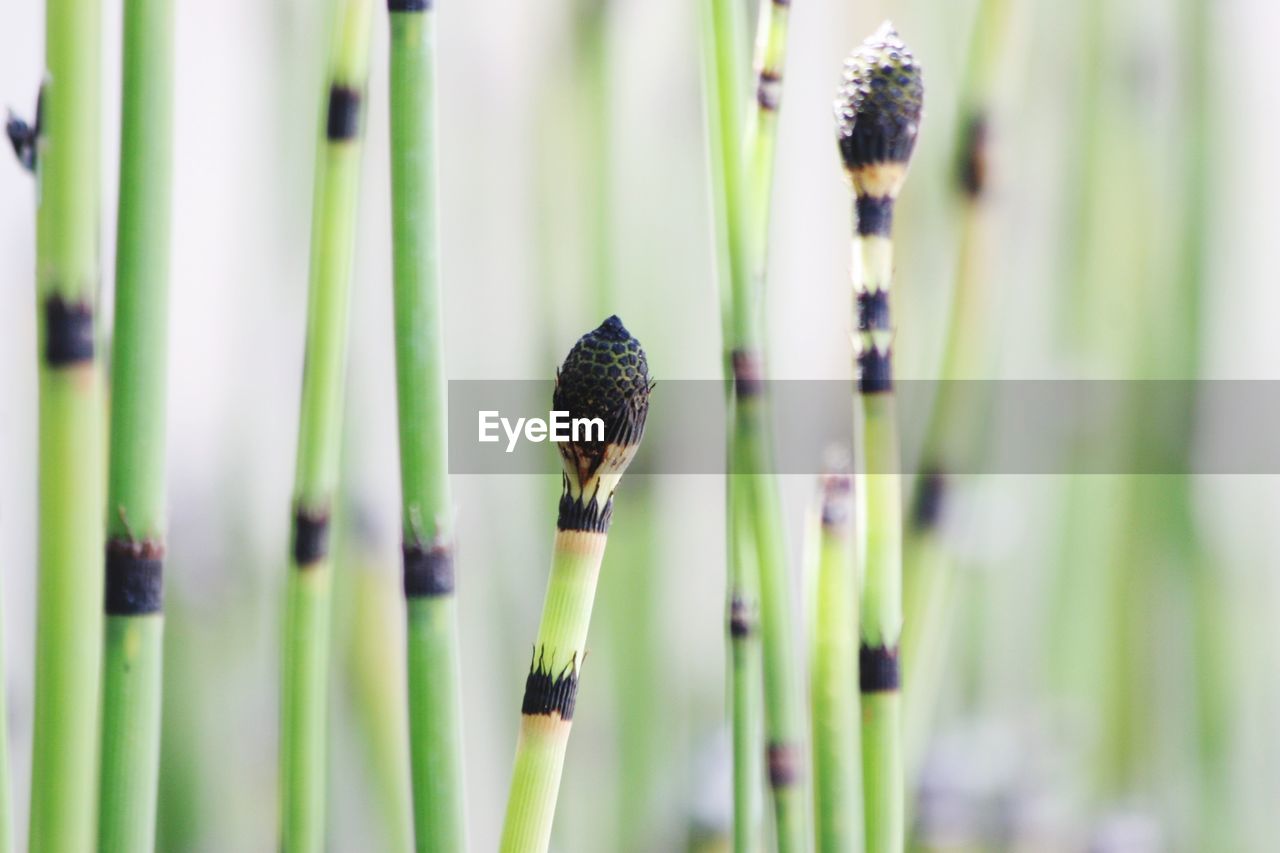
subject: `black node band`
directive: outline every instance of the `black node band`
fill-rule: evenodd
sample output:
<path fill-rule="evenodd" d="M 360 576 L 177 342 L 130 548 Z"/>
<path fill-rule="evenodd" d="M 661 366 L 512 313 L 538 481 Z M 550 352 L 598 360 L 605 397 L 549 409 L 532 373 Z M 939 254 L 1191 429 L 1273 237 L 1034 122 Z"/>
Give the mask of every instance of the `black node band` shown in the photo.
<path fill-rule="evenodd" d="M 45 362 L 52 367 L 63 367 L 92 361 L 95 355 L 94 332 L 94 317 L 92 305 L 87 302 L 67 302 L 60 295 L 48 296 L 44 303 L 45 335 Z"/>
<path fill-rule="evenodd" d="M 322 562 L 328 554 L 329 516 L 326 511 L 310 511 L 300 507 L 295 510 L 294 524 L 293 555 L 295 565 L 300 569 L 307 569 Z"/>
<path fill-rule="evenodd" d="M 423 12 L 431 10 L 433 6 L 432 0 L 388 0 L 387 8 L 389 12 Z"/>
<path fill-rule="evenodd" d="M 770 786 L 774 789 L 789 787 L 795 785 L 800 779 L 800 763 L 799 752 L 795 745 L 790 743 L 769 743 L 766 753 Z"/>
<path fill-rule="evenodd" d="M 563 721 L 572 721 L 578 685 L 576 658 L 554 676 L 545 660 L 545 650 L 540 650 L 532 664 L 527 678 L 521 711 L 523 715 L 545 715 L 558 714 Z"/>
<path fill-rule="evenodd" d="M 405 544 L 402 549 L 403 557 L 403 585 L 404 593 L 407 598 L 434 597 L 453 594 L 455 586 L 454 563 L 452 550 L 446 546 L 426 548 L 416 544 Z"/>
<path fill-rule="evenodd" d="M 595 496 L 584 502 L 585 494 L 576 499 L 569 494 L 567 484 L 560 500 L 557 524 L 558 529 L 564 531 L 576 531 L 600 533 L 607 533 L 611 523 L 613 508 L 612 498 L 608 499 L 602 508 Z"/>
<path fill-rule="evenodd" d="M 894 692 L 900 689 L 900 681 L 898 652 L 896 648 L 890 649 L 884 646 L 869 646 L 862 644 L 859 653 L 859 676 L 860 690 L 863 694 L 887 692 Z"/>
<path fill-rule="evenodd" d="M 875 346 L 870 346 L 857 356 L 858 376 L 858 391 L 863 394 L 869 394 L 889 392 L 893 390 L 892 367 L 892 355 L 890 350 L 880 351 Z"/>
<path fill-rule="evenodd" d="M 943 513 L 946 495 L 946 479 L 940 471 L 933 469 L 922 473 L 912 511 L 912 523 L 917 530 L 928 531 L 936 528 Z"/>
<path fill-rule="evenodd" d="M 345 141 L 354 139 L 359 135 L 362 101 L 362 94 L 360 90 L 334 83 L 330 89 L 326 130 L 327 138 L 331 141 Z"/>
<path fill-rule="evenodd" d="M 859 331 L 886 331 L 891 330 L 889 291 L 882 289 L 875 291 L 866 291 L 858 293 L 856 299 L 857 327 Z"/>
<path fill-rule="evenodd" d="M 858 195 L 855 204 L 857 223 L 857 234 L 864 236 L 887 236 L 891 235 L 894 205 L 894 199 L 890 197 L 875 197 Z"/>
<path fill-rule="evenodd" d="M 740 598 L 734 597 L 730 602 L 729 631 L 731 638 L 743 639 L 751 636 L 755 629 L 755 618 L 746 602 Z"/>
<path fill-rule="evenodd" d="M 104 609 L 108 616 L 135 616 L 159 613 L 163 608 L 163 547 L 156 543 L 114 539 L 107 542 L 105 564 Z"/>

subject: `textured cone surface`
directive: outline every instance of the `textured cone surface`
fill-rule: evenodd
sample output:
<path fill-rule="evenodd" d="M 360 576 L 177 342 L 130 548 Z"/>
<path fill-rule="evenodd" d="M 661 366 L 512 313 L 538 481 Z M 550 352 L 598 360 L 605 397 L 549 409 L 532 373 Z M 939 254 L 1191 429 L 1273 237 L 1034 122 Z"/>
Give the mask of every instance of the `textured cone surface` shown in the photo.
<path fill-rule="evenodd" d="M 835 107 L 840 151 L 846 168 L 852 171 L 879 163 L 906 163 L 913 152 L 922 113 L 924 88 L 921 70 L 912 53 L 887 22 L 850 55 L 845 64 L 843 79 Z"/>
<path fill-rule="evenodd" d="M 646 356 L 639 342 L 627 331 L 617 316 L 611 316 L 596 329 L 582 337 L 571 350 L 558 373 L 553 402 L 556 411 L 568 411 L 571 418 L 601 418 L 605 425 L 605 442 L 581 442 L 580 447 L 602 451 L 605 445 L 635 445 L 640 441 L 647 413 L 650 388 Z"/>

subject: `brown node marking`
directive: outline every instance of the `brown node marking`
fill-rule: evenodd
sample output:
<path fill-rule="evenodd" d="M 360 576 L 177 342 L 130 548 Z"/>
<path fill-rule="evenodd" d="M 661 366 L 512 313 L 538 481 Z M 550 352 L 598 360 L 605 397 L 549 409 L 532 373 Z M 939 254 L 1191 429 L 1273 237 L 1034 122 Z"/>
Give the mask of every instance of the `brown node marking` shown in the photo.
<path fill-rule="evenodd" d="M 564 721 L 572 720 L 578 687 L 577 658 L 576 652 L 560 673 L 553 674 L 545 655 L 545 647 L 537 647 L 532 658 L 521 709 L 522 715 L 548 715 L 556 714 Z"/>
<path fill-rule="evenodd" d="M 327 139 L 331 141 L 350 141 L 359 136 L 363 94 L 360 89 L 335 83 L 330 87 L 326 128 Z"/>
<path fill-rule="evenodd" d="M 321 563 L 328 556 L 328 544 L 330 515 L 328 509 L 311 509 L 298 505 L 295 509 L 294 523 L 293 554 L 295 565 L 300 569 L 308 569 Z"/>
<path fill-rule="evenodd" d="M 420 542 L 407 542 L 402 545 L 403 565 L 403 588 L 406 598 L 435 597 L 452 594 L 455 588 L 454 559 L 452 546 L 443 543 L 425 547 Z"/>
<path fill-rule="evenodd" d="M 960 184 L 965 195 L 975 201 L 983 195 L 989 179 L 988 142 L 988 122 L 985 113 L 980 110 L 972 115 L 966 125 L 960 163 Z"/>
<path fill-rule="evenodd" d="M 947 480 L 942 472 L 935 468 L 930 468 L 922 474 L 912 511 L 912 521 L 915 528 L 921 531 L 930 531 L 937 527 L 945 509 Z"/>
<path fill-rule="evenodd" d="M 760 353 L 756 350 L 739 349 L 732 351 L 731 358 L 732 371 L 734 378 L 736 396 L 740 398 L 746 398 L 758 396 L 763 390 L 763 365 Z"/>
<path fill-rule="evenodd" d="M 859 648 L 859 672 L 860 692 L 864 694 L 895 692 L 900 689 L 900 679 L 898 655 L 898 649 L 884 646 L 869 646 L 864 643 Z"/>
<path fill-rule="evenodd" d="M 799 751 L 795 744 L 772 742 L 767 746 L 767 759 L 769 780 L 772 788 L 780 788 L 792 786 L 800 779 L 800 758 Z"/>
<path fill-rule="evenodd" d="M 95 354 L 94 329 L 94 311 L 92 303 L 87 300 L 71 302 L 56 293 L 46 298 L 44 304 L 45 334 L 45 361 L 51 367 L 66 367 L 93 361 Z"/>
<path fill-rule="evenodd" d="M 163 609 L 163 563 L 165 548 L 162 541 L 150 539 L 138 540 L 128 536 L 114 536 L 106 542 L 105 559 L 104 608 L 106 614 L 130 616 L 157 613 Z"/>
<path fill-rule="evenodd" d="M 730 601 L 729 627 L 730 637 L 738 639 L 744 639 L 749 637 L 755 632 L 756 620 L 753 608 L 743 599 L 735 594 Z"/>

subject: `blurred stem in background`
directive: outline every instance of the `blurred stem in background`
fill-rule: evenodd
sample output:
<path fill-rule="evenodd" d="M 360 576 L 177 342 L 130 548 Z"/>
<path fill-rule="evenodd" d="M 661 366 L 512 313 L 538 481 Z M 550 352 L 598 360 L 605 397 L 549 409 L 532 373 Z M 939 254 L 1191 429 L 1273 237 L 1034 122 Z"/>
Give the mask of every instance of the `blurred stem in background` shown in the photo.
<path fill-rule="evenodd" d="M 773 472 L 768 409 L 764 393 L 763 308 L 774 147 L 786 37 L 787 7 L 773 2 L 760 3 L 753 98 L 745 91 L 742 59 L 743 8 L 731 0 L 709 0 L 710 11 L 704 18 L 703 51 L 709 66 L 706 85 L 712 180 L 718 236 L 726 371 L 733 377 L 728 455 L 729 630 L 731 646 L 731 691 L 735 732 L 735 845 L 740 851 L 754 845 L 758 824 L 751 786 L 758 784 L 758 759 L 752 757 L 756 690 L 742 678 L 753 664 L 757 613 L 762 637 L 766 747 L 779 851 L 801 850 L 807 845 L 809 815 L 804 790 L 804 699 L 797 667 L 780 497 Z"/>
<path fill-rule="evenodd" d="M 373 819 L 365 828 L 374 830 L 387 851 L 406 851 L 414 848 L 414 825 L 410 789 L 410 755 L 401 596 L 390 565 L 383 565 L 381 543 L 371 520 L 366 518 L 360 506 L 347 504 L 339 518 L 335 587 L 342 592 L 335 604 L 344 605 L 342 638 L 344 683 L 343 693 L 349 700 L 366 762 L 370 793 L 368 800 L 374 807 Z"/>
<path fill-rule="evenodd" d="M 282 801 L 281 849 L 287 853 L 322 850 L 324 846 L 331 567 L 328 558 L 329 527 L 338 480 L 347 344 L 349 296 L 354 248 L 365 90 L 368 71 L 372 0 L 337 0 L 326 80 L 324 132 L 317 158 L 312 228 L 311 274 L 294 503 L 292 562 L 288 573 L 282 696 L 281 771 Z"/>
<path fill-rule="evenodd" d="M 391 0 L 391 144 L 395 327 L 402 504 L 403 576 L 407 610 L 408 673 L 415 836 L 418 850 L 462 850 L 466 845 L 462 747 L 460 671 L 454 574 L 453 510 L 448 479 L 447 382 L 444 364 L 444 326 L 439 271 L 436 196 L 435 13 L 426 0 Z"/>
<path fill-rule="evenodd" d="M 940 529 L 956 485 L 951 472 L 956 459 L 969 458 L 976 452 L 982 425 L 976 416 L 987 408 L 972 398 L 984 384 L 964 381 L 986 379 L 990 368 L 988 283 L 990 272 L 986 201 L 991 170 L 992 88 L 1009 32 L 1009 0 L 979 0 L 963 76 L 957 131 L 955 185 L 960 233 L 960 240 L 936 398 L 930 418 L 920 465 L 923 474 L 916 479 L 905 530 L 903 580 L 904 625 L 902 643 L 907 792 L 914 791 L 932 725 L 946 667 L 958 598 L 955 558 Z"/>
<path fill-rule="evenodd" d="M 113 351 L 105 590 L 106 633 L 104 649 L 102 743 L 99 797 L 98 849 L 104 851 L 151 851 L 155 844 L 163 653 L 163 568 L 167 528 L 165 484 L 169 257 L 172 159 L 173 11 L 172 0 L 129 0 L 125 3 L 123 93 L 114 347 Z"/>
<path fill-rule="evenodd" d="M 14 848 L 14 821 L 12 801 L 9 757 L 8 714 L 9 709 L 5 660 L 4 651 L 6 644 L 2 642 L 4 620 L 0 618 L 0 853 L 10 853 Z"/>
<path fill-rule="evenodd" d="M 810 706 L 812 725 L 816 850 L 820 853 L 852 853 L 863 849 L 862 803 L 857 650 L 858 626 L 858 593 L 852 476 L 845 471 L 828 473 L 821 479 L 819 531 L 816 540 L 816 581 L 812 598 Z"/>
<path fill-rule="evenodd" d="M 726 504 L 727 601 L 726 616 L 730 648 L 728 680 L 733 749 L 733 848 L 739 853 L 759 850 L 762 821 L 761 783 L 763 776 L 763 673 L 758 628 L 759 606 L 758 548 L 750 532 L 751 497 L 745 437 L 739 434 L 737 397 L 741 390 L 733 347 L 742 314 L 739 295 L 746 286 L 748 256 L 745 249 L 744 177 L 740 139 L 743 126 L 742 109 L 746 91 L 744 40 L 744 9 L 732 0 L 702 0 L 701 34 L 714 226 L 716 271 L 720 282 L 725 375 L 731 379 L 728 409 Z M 748 390 L 760 384 L 744 376 Z"/>
<path fill-rule="evenodd" d="M 99 288 L 101 16 L 99 0 L 50 0 L 46 5 L 46 67 L 34 153 L 38 179 L 37 252 L 39 438 L 38 467 L 39 499 L 35 690 L 29 841 L 31 851 L 75 851 L 92 849 L 95 841 L 95 794 L 103 597 L 103 400 L 95 347 L 95 304 Z"/>

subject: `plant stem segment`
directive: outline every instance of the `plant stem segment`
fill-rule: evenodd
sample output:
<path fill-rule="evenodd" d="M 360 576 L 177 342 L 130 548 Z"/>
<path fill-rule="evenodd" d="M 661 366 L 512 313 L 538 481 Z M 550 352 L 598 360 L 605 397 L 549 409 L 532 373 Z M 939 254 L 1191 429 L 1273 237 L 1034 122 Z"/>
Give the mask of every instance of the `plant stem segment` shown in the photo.
<path fill-rule="evenodd" d="M 411 759 L 416 849 L 448 852 L 466 848 L 456 599 L 454 595 L 452 508 L 448 479 L 447 400 L 441 295 L 439 282 L 436 195 L 435 14 L 426 0 L 389 0 L 391 31 L 390 65 L 392 201 L 397 382 L 401 464 L 404 589 L 406 595 Z"/>
<path fill-rule="evenodd" d="M 281 844 L 283 851 L 319 851 L 324 847 L 327 701 L 331 574 L 328 553 L 329 525 L 338 478 L 347 340 L 349 295 L 354 242 L 365 91 L 373 0 L 339 0 L 329 60 L 323 132 L 317 164 L 312 229 L 311 272 L 295 488 L 292 563 L 288 576 L 281 742 L 282 821 Z"/>
<path fill-rule="evenodd" d="M 38 571 L 34 720 L 29 843 L 31 851 L 79 851 L 93 848 L 98 708 L 102 634 L 103 440 L 101 379 L 95 357 L 95 302 L 99 285 L 100 123 L 100 4 L 95 0 L 49 0 L 46 15 L 46 71 L 34 155 L 39 184 L 37 222 L 37 290 L 39 318 L 39 480 Z"/>
<path fill-rule="evenodd" d="M 164 485 L 169 239 L 172 146 L 173 10 L 171 0 L 128 0 L 125 5 L 122 133 L 114 349 L 113 353 L 105 592 L 106 627 L 103 678 L 102 758 L 100 771 L 98 849 L 104 851 L 148 851 L 154 848 L 160 733 L 163 625 L 162 604 L 162 567 L 165 549 L 165 504 Z"/>
<path fill-rule="evenodd" d="M 552 563 L 540 626 L 526 681 L 519 738 L 500 849 L 506 853 L 539 853 L 548 849 L 566 749 L 573 718 L 580 668 L 586 655 L 586 638 L 613 509 L 613 494 L 640 441 L 647 412 L 650 387 L 644 353 L 615 316 L 577 342 L 558 375 L 553 407 L 574 417 L 599 417 L 604 423 L 604 439 L 559 444 L 564 474 Z"/>
<path fill-rule="evenodd" d="M 857 672 L 858 594 L 856 574 L 856 552 L 851 495 L 853 487 L 852 477 L 846 474 L 831 474 L 823 478 L 821 528 L 818 543 L 818 575 L 816 583 L 810 694 L 813 738 L 817 851 L 821 853 L 848 853 L 862 850 L 863 836 L 860 773 L 860 735 L 854 721 L 858 718 Z"/>
<path fill-rule="evenodd" d="M 862 473 L 857 478 L 857 498 L 866 511 L 859 679 L 862 696 L 863 787 L 865 803 L 866 849 L 871 853 L 901 853 L 905 840 L 905 799 L 898 658 L 902 621 L 902 502 L 895 398 L 893 392 L 890 288 L 892 277 L 892 215 L 916 141 L 923 104 L 923 86 L 919 65 L 888 22 L 849 57 L 836 109 L 839 146 L 847 176 L 855 192 L 852 273 L 855 314 L 855 349 L 858 372 L 857 415 L 861 422 Z"/>
<path fill-rule="evenodd" d="M 787 4 L 769 1 L 761 3 L 755 62 L 755 89 L 745 121 L 742 116 L 743 93 L 738 48 L 742 28 L 741 9 L 729 0 L 709 0 L 704 49 L 709 64 L 707 91 L 717 223 L 729 285 L 724 300 L 724 336 L 728 366 L 734 375 L 729 462 L 729 605 L 733 668 L 739 676 L 752 650 L 736 646 L 754 642 L 750 636 L 734 629 L 733 615 L 758 612 L 763 642 L 767 754 L 780 851 L 803 849 L 807 838 L 802 765 L 804 720 L 795 665 L 787 565 L 781 529 L 780 501 L 772 471 L 764 395 L 761 316 L 777 115 L 786 42 Z M 750 787 L 758 777 L 758 760 L 746 756 L 748 732 L 735 731 L 735 847 L 742 851 L 754 844 L 758 823 Z M 752 701 L 753 687 L 734 683 L 732 690 L 734 724 L 748 724 L 759 715 L 739 704 Z M 735 529 L 746 524 L 748 533 Z"/>

